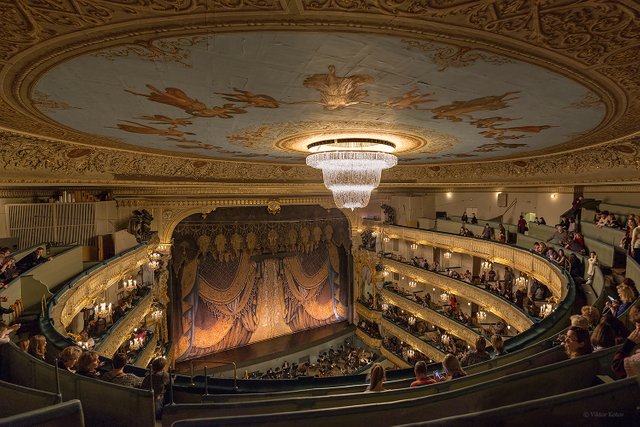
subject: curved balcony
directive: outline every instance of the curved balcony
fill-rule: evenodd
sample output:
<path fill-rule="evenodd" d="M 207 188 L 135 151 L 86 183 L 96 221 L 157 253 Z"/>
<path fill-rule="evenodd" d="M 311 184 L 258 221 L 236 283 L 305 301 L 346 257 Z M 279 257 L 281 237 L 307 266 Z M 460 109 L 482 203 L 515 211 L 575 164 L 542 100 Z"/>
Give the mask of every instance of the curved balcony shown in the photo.
<path fill-rule="evenodd" d="M 554 296 L 563 299 L 568 293 L 568 283 L 567 279 L 560 269 L 541 257 L 522 249 L 506 244 L 481 239 L 459 236 L 457 235 L 398 226 L 383 226 L 388 237 L 410 240 L 421 244 L 443 248 L 450 251 L 467 254 L 485 259 L 508 266 L 516 270 L 523 272 L 548 286 Z"/>
<path fill-rule="evenodd" d="M 379 323 L 382 317 L 382 311 L 373 310 L 365 306 L 361 302 L 357 301 L 355 305 L 356 313 L 366 319 L 373 322 Z"/>
<path fill-rule="evenodd" d="M 360 328 L 356 328 L 355 333 L 356 335 L 363 343 L 371 348 L 378 349 L 380 349 L 382 345 L 382 340 L 380 339 L 374 338 L 370 336 Z"/>
<path fill-rule="evenodd" d="M 447 316 L 429 308 L 422 307 L 421 305 L 407 298 L 393 292 L 383 287 L 382 294 L 389 302 L 421 319 L 446 330 L 463 340 L 469 344 L 474 345 L 475 341 L 481 334 L 469 327 Z M 487 341 L 489 345 L 491 344 Z"/>
<path fill-rule="evenodd" d="M 134 328 L 138 327 L 146 315 L 151 311 L 153 300 L 153 293 L 151 291 L 145 296 L 121 318 L 111 327 L 105 337 L 96 346 L 94 350 L 104 357 L 111 358 L 119 348 L 129 337 Z"/>
<path fill-rule="evenodd" d="M 80 276 L 70 282 L 55 295 L 49 310 L 49 318 L 57 332 L 66 337 L 67 335 L 66 329 L 75 317 L 84 308 L 93 304 L 100 293 L 116 283 L 120 278 L 122 272 L 137 269 L 148 260 L 149 246 L 144 244 L 136 247 L 83 272 Z"/>
<path fill-rule="evenodd" d="M 411 368 L 412 366 L 407 362 L 403 359 L 396 355 L 385 347 L 381 347 L 380 349 L 381 355 L 385 357 L 391 362 L 400 368 Z"/>
<path fill-rule="evenodd" d="M 422 353 L 430 359 L 437 362 L 441 362 L 446 354 L 428 343 L 413 335 L 404 329 L 397 325 L 387 319 L 383 318 L 381 322 L 381 326 L 390 333 Z"/>
<path fill-rule="evenodd" d="M 533 319 L 513 303 L 484 289 L 460 280 L 387 258 L 382 258 L 384 264 L 390 270 L 426 283 L 439 288 L 447 292 L 463 297 L 480 305 L 486 310 L 495 314 L 520 331 L 524 331 L 530 327 L 535 323 Z"/>

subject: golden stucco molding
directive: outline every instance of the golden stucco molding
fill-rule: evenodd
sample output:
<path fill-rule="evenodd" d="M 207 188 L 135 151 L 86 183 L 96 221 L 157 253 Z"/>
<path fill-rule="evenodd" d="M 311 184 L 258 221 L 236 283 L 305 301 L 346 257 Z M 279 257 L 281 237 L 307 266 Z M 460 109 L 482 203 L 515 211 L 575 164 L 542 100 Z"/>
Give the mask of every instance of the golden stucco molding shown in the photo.
<path fill-rule="evenodd" d="M 412 367 L 410 364 L 383 347 L 381 347 L 380 350 L 381 355 L 400 368 L 408 368 Z"/>
<path fill-rule="evenodd" d="M 395 336 L 409 345 L 422 353 L 430 359 L 436 362 L 442 362 L 445 356 L 443 352 L 414 336 L 388 320 L 383 318 L 381 324 L 386 336 L 389 334 Z"/>
<path fill-rule="evenodd" d="M 153 293 L 149 293 L 140 300 L 137 305 L 128 311 L 125 316 L 110 329 L 107 336 L 95 347 L 95 351 L 104 357 L 111 358 L 116 353 L 118 349 L 131 335 L 133 329 L 141 325 L 144 319 L 151 310 L 154 299 Z"/>
<path fill-rule="evenodd" d="M 377 349 L 378 351 L 381 347 L 382 341 L 383 340 L 374 338 L 368 335 L 364 332 L 358 328 L 357 329 L 356 327 L 355 334 L 364 344 L 373 349 Z"/>
<path fill-rule="evenodd" d="M 469 344 L 474 345 L 476 339 L 481 335 L 473 330 L 464 326 L 442 314 L 422 306 L 388 290 L 383 288 L 381 294 L 390 303 L 433 325 L 440 327 L 463 340 Z"/>
<path fill-rule="evenodd" d="M 421 244 L 443 248 L 455 252 L 463 253 L 508 266 L 518 271 L 522 272 L 547 285 L 556 297 L 563 298 L 567 293 L 567 279 L 557 266 L 551 265 L 551 262 L 544 259 L 523 249 L 507 245 L 499 244 L 489 241 L 412 228 L 395 226 L 385 226 L 385 234 L 391 238 L 404 239 Z"/>
<path fill-rule="evenodd" d="M 389 271 L 397 272 L 403 275 L 425 283 L 429 286 L 434 286 L 448 293 L 452 293 L 460 296 L 479 305 L 482 309 L 490 312 L 505 320 L 510 325 L 514 327 L 519 331 L 524 331 L 530 328 L 534 323 L 526 314 L 515 306 L 494 294 L 476 286 L 433 272 L 415 267 L 396 261 L 386 258 L 382 258 L 382 261 Z"/>

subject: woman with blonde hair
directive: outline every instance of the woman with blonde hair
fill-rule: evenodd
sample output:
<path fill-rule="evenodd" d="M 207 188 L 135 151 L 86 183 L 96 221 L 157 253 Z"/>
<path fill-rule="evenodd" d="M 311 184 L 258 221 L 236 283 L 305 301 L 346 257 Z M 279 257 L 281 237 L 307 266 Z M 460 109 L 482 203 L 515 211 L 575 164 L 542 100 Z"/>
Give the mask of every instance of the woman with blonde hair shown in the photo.
<path fill-rule="evenodd" d="M 633 291 L 631 287 L 625 284 L 617 285 L 618 294 L 621 302 L 615 301 L 611 302 L 607 302 L 607 306 L 615 317 L 618 317 L 632 305 L 635 299 Z"/>
<path fill-rule="evenodd" d="M 601 315 L 597 308 L 590 305 L 581 307 L 581 315 L 587 319 L 589 324 L 589 327 L 592 328 L 596 327 L 600 321 Z"/>
<path fill-rule="evenodd" d="M 462 368 L 458 359 L 452 354 L 447 354 L 443 360 L 442 365 L 445 371 L 446 375 L 446 379 L 449 380 L 455 379 L 466 376 L 466 372 Z"/>
<path fill-rule="evenodd" d="M 65 369 L 72 373 L 76 373 L 76 366 L 79 358 L 82 353 L 82 349 L 77 346 L 68 346 L 62 350 L 58 356 L 58 360 L 57 364 L 59 369 Z"/>
<path fill-rule="evenodd" d="M 93 378 L 98 378 L 101 374 L 96 370 L 101 366 L 101 362 L 99 360 L 99 354 L 94 351 L 84 351 L 80 356 L 77 363 L 77 374 Z"/>
<path fill-rule="evenodd" d="M 29 342 L 28 353 L 37 358 L 43 361 L 45 360 L 46 348 L 47 343 L 45 336 L 41 335 L 32 336 Z"/>
<path fill-rule="evenodd" d="M 383 383 L 385 379 L 385 371 L 383 366 L 379 363 L 375 363 L 372 368 L 370 372 L 370 381 L 369 385 L 366 390 L 366 392 L 377 392 L 384 391 Z"/>

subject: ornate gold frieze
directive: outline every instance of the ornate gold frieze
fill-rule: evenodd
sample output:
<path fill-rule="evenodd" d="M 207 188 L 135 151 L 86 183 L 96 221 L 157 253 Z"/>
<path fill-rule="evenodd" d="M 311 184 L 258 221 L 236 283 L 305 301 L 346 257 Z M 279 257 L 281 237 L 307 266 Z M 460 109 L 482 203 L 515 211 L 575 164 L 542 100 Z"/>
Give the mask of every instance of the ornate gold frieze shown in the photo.
<path fill-rule="evenodd" d="M 436 362 L 441 362 L 444 358 L 446 354 L 404 330 L 388 320 L 383 318 L 381 324 L 381 325 L 386 332 L 385 335 L 389 334 L 394 336 L 408 344 L 415 349 L 419 351 L 432 360 Z"/>
<path fill-rule="evenodd" d="M 367 0 L 356 2 L 341 2 L 333 0 L 301 0 L 293 3 L 276 0 L 202 3 L 194 1 L 110 2 L 91 0 L 78 5 L 62 2 L 53 6 L 48 2 L 19 1 L 4 3 L 0 17 L 0 75 L 2 90 L 0 101 L 0 126 L 22 132 L 20 137 L 0 135 L 2 150 L 0 162 L 5 168 L 8 184 L 38 183 L 51 184 L 66 182 L 112 184 L 114 179 L 131 186 L 158 178 L 244 181 L 249 177 L 286 182 L 320 182 L 319 174 L 300 165 L 261 165 L 210 160 L 189 155 L 161 156 L 158 151 L 144 155 L 126 150 L 112 151 L 98 146 L 108 144 L 121 147 L 117 141 L 106 141 L 59 126 L 41 116 L 29 100 L 34 83 L 42 74 L 60 62 L 86 52 L 123 46 L 144 46 L 136 55 L 182 61 L 179 50 L 160 46 L 153 40 L 159 33 L 188 39 L 204 32 L 272 30 L 360 31 L 398 35 L 418 45 L 444 40 L 459 48 L 450 55 L 428 51 L 444 59 L 446 65 L 468 63 L 478 51 L 488 58 L 499 56 L 525 60 L 561 73 L 588 86 L 609 111 L 601 126 L 590 134 L 575 138 L 569 143 L 533 154 L 544 155 L 563 149 L 576 149 L 575 153 L 479 163 L 397 167 L 385 173 L 383 180 L 425 186 L 446 184 L 530 182 L 537 183 L 567 183 L 567 178 L 576 183 L 637 181 L 639 166 L 637 143 L 633 138 L 640 115 L 640 65 L 636 35 L 640 27 L 639 6 L 633 2 L 585 0 L 494 2 L 470 0 L 452 2 Z M 577 108 L 590 107 L 596 98 L 580 103 Z M 612 171 L 606 178 L 596 172 L 604 168 Z M 394 18 L 394 26 L 388 26 L 390 16 Z M 36 139 L 35 134 L 48 136 Z"/>
<path fill-rule="evenodd" d="M 355 303 L 355 307 L 357 315 L 362 317 L 369 321 L 379 323 L 382 318 L 382 312 L 375 310 L 371 310 L 359 303 Z"/>
<path fill-rule="evenodd" d="M 379 350 L 381 348 L 382 340 L 371 337 L 361 330 L 357 328 L 356 327 L 355 333 L 356 335 L 364 344 L 373 349 Z"/>
<path fill-rule="evenodd" d="M 159 337 L 158 329 L 155 327 L 155 333 L 151 339 L 146 345 L 142 353 L 138 357 L 134 365 L 135 366 L 141 368 L 146 369 L 149 364 L 154 357 L 157 344 Z"/>
<path fill-rule="evenodd" d="M 479 287 L 433 272 L 385 258 L 382 261 L 388 270 L 397 272 L 407 277 L 426 283 L 428 287 L 433 286 L 437 287 L 448 293 L 452 293 L 460 296 L 477 304 L 485 310 L 495 314 L 506 321 L 510 325 L 514 327 L 519 331 L 525 331 L 535 323 L 522 311 L 498 296 Z"/>
<path fill-rule="evenodd" d="M 429 323 L 442 328 L 463 340 L 469 344 L 474 345 L 476 339 L 480 334 L 466 327 L 444 315 L 430 309 L 425 308 L 418 304 L 388 290 L 383 288 L 382 291 L 382 296 L 390 303 Z"/>
<path fill-rule="evenodd" d="M 551 291 L 556 297 L 563 298 L 567 292 L 567 280 L 558 267 L 553 265 L 548 261 L 528 251 L 510 246 L 496 244 L 490 241 L 478 239 L 472 239 L 459 236 L 417 229 L 394 226 L 385 226 L 385 231 L 388 236 L 394 238 L 406 239 L 421 244 L 439 247 L 455 252 L 463 253 L 489 260 L 507 266 L 524 273 L 548 286 Z"/>
<path fill-rule="evenodd" d="M 51 317 L 56 330 L 63 336 L 67 335 L 66 329 L 71 323 L 74 317 L 86 307 L 92 306 L 96 301 L 97 296 L 122 279 L 122 274 L 130 271 L 137 270 L 139 266 L 148 261 L 149 250 L 153 250 L 154 246 L 142 246 L 106 264 L 101 268 L 82 278 L 75 283 L 73 287 L 64 292 L 57 300 L 56 304 L 52 310 Z"/>
<path fill-rule="evenodd" d="M 381 355 L 400 368 L 408 368 L 412 367 L 411 365 L 391 352 L 382 346 L 380 350 Z"/>

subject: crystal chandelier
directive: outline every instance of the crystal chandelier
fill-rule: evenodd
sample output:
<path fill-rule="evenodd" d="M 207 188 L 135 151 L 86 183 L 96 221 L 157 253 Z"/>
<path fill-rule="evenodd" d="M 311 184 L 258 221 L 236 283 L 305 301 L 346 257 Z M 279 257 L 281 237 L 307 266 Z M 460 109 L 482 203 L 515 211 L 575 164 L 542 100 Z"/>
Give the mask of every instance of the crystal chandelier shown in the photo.
<path fill-rule="evenodd" d="M 331 190 L 337 207 L 353 209 L 367 206 L 372 190 L 377 188 L 380 182 L 382 170 L 390 168 L 397 164 L 397 157 L 389 153 L 395 149 L 395 145 L 387 141 L 363 138 L 351 138 L 347 139 L 335 139 L 316 142 L 306 146 L 313 153 L 306 158 L 307 165 L 323 171 L 323 180 L 327 189 Z"/>

